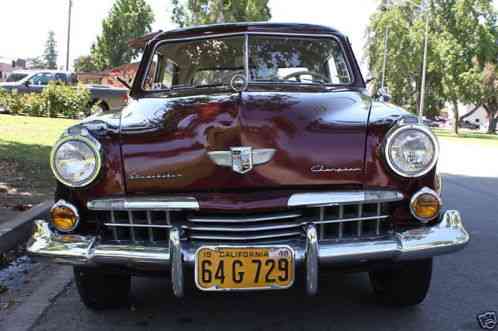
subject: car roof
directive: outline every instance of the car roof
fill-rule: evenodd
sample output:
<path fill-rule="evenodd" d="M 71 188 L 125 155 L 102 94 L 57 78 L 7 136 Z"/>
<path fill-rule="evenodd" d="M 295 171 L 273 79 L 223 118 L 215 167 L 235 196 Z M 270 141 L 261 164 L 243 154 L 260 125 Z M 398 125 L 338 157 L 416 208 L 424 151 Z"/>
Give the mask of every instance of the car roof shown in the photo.
<path fill-rule="evenodd" d="M 159 40 L 177 38 L 184 38 L 198 36 L 206 36 L 218 34 L 233 33 L 255 32 L 266 33 L 283 33 L 306 34 L 332 34 L 344 37 L 342 33 L 331 27 L 320 25 L 300 23 L 280 23 L 258 22 L 245 22 L 243 23 L 229 23 L 205 25 L 167 31 L 158 34 L 153 40 Z"/>

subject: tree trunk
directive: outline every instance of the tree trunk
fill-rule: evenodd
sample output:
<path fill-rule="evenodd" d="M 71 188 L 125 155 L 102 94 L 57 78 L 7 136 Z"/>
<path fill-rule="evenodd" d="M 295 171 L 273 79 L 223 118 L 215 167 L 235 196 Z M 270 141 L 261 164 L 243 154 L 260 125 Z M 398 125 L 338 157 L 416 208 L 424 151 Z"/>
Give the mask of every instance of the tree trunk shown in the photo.
<path fill-rule="evenodd" d="M 489 122 L 488 129 L 487 133 L 490 134 L 495 134 L 496 130 L 497 123 L 497 119 L 493 116 L 489 116 Z"/>
<path fill-rule="evenodd" d="M 498 104 L 494 103 L 490 103 L 488 104 L 483 104 L 484 109 L 485 109 L 488 116 L 488 129 L 487 133 L 490 134 L 495 134 L 496 131 L 497 121 L 496 115 L 498 111 Z"/>
<path fill-rule="evenodd" d="M 455 118 L 454 129 L 454 133 L 458 135 L 459 118 L 458 105 L 458 101 L 454 100 L 452 102 L 453 106 L 454 120 Z"/>

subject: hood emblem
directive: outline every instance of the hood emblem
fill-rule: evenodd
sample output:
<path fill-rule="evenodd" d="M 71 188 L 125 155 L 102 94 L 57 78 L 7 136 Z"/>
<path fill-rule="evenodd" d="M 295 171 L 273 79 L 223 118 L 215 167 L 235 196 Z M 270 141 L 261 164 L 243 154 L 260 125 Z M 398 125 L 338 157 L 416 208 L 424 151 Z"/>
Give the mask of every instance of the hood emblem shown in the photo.
<path fill-rule="evenodd" d="M 228 151 L 218 151 L 208 152 L 209 158 L 217 165 L 225 167 L 231 167 L 233 171 L 240 174 L 244 174 L 252 170 L 254 166 L 265 164 L 271 160 L 276 151 L 275 149 L 252 149 L 252 147 L 233 147 Z"/>

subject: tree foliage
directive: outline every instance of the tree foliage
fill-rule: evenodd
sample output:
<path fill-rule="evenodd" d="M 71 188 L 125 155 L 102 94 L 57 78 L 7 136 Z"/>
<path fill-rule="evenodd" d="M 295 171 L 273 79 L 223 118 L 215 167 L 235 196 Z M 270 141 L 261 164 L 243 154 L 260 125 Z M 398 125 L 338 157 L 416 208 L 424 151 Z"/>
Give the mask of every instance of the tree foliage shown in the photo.
<path fill-rule="evenodd" d="M 97 39 L 96 43 L 92 46 L 91 53 L 92 61 L 98 70 L 102 70 L 118 66 L 129 62 L 139 54 L 139 50 L 128 47 L 128 40 L 134 38 L 138 38 L 151 31 L 151 25 L 154 20 L 152 9 L 144 0 L 117 0 L 114 4 L 108 16 L 102 23 L 102 34 Z"/>
<path fill-rule="evenodd" d="M 186 27 L 190 26 L 217 23 L 232 22 L 255 21 L 268 21 L 271 17 L 270 9 L 268 5 L 268 0 L 188 0 L 184 1 L 180 0 L 172 0 L 173 11 L 171 19 L 181 27 Z"/>
<path fill-rule="evenodd" d="M 44 52 L 42 58 L 44 63 L 44 67 L 47 69 L 57 69 L 57 62 L 58 54 L 56 48 L 57 50 L 57 44 L 55 38 L 55 34 L 53 31 L 49 31 L 47 40 L 45 46 Z"/>
<path fill-rule="evenodd" d="M 77 72 L 94 72 L 99 70 L 93 61 L 93 60 L 91 56 L 80 56 L 74 60 L 74 71 Z"/>
<path fill-rule="evenodd" d="M 458 104 L 475 102 L 483 98 L 483 94 L 477 95 L 467 87 L 483 81 L 480 76 L 485 64 L 491 61 L 496 61 L 496 14 L 492 0 L 428 0 L 424 12 L 417 8 L 413 3 L 400 1 L 386 9 L 383 5 L 371 18 L 367 33 L 367 50 L 370 67 L 374 76 L 381 77 L 384 47 L 384 32 L 389 29 L 388 58 L 386 69 L 386 82 L 393 96 L 393 101 L 414 111 L 418 108 L 420 87 L 422 72 L 422 58 L 425 26 L 424 21 L 427 10 L 430 14 L 430 27 L 426 91 L 427 97 L 424 115 L 435 115 L 446 104 L 450 104 L 458 118 Z"/>

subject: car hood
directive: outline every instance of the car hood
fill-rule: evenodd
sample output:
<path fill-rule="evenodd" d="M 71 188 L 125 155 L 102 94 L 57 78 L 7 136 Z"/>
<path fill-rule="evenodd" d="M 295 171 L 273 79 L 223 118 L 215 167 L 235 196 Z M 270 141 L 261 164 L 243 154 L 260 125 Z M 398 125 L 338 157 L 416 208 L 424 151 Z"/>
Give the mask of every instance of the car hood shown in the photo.
<path fill-rule="evenodd" d="M 342 91 L 290 93 L 276 92 L 258 92 L 226 93 L 175 98 L 148 98 L 135 101 L 123 111 L 120 125 L 121 149 L 127 193 L 155 193 L 189 191 L 210 191 L 303 188 L 322 186 L 361 187 L 363 183 L 367 124 L 370 108 L 370 99 L 360 92 L 346 90 Z M 230 150 L 235 147 L 251 147 L 253 151 L 262 150 L 275 151 L 267 163 L 256 165 L 257 158 L 253 156 L 253 168 L 242 175 L 237 170 L 238 160 L 229 159 L 230 164 L 220 165 L 210 156 L 210 152 L 224 152 L 225 157 L 234 157 Z"/>

